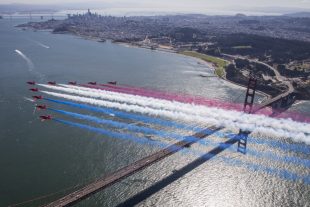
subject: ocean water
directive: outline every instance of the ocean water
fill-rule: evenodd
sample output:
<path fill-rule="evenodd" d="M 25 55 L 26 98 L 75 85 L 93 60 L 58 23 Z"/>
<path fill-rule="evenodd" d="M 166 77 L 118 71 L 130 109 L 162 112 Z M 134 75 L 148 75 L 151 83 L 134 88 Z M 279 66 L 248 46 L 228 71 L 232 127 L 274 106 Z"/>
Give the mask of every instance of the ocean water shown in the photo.
<path fill-rule="evenodd" d="M 13 27 L 28 20 L 19 19 L 11 21 L 6 19 L 0 21 L 0 177 L 0 206 L 6 206 L 49 194 L 54 195 L 24 206 L 38 206 L 49 202 L 81 186 L 158 150 L 153 147 L 120 140 L 52 122 L 40 122 L 38 115 L 43 113 L 34 111 L 34 104 L 28 100 L 32 95 L 25 81 L 33 80 L 40 82 L 54 81 L 61 83 L 76 81 L 83 83 L 94 81 L 102 83 L 109 81 L 117 81 L 122 84 L 173 92 L 179 92 L 226 101 L 242 102 L 245 90 L 217 78 L 204 78 L 198 75 L 213 74 L 212 69 L 198 60 L 180 55 L 118 45 L 109 42 L 101 43 L 68 35 L 56 35 L 46 32 L 23 30 Z M 130 201 L 140 206 L 309 206 L 310 184 L 300 180 L 294 181 L 261 168 L 252 168 L 224 162 L 220 159 L 213 159 L 202 163 L 193 162 L 197 157 L 190 154 L 178 153 L 140 172 L 76 205 L 79 206 L 115 206 Z M 290 162 L 277 162 L 271 159 L 240 154 L 233 150 L 229 150 L 219 155 L 242 161 L 276 169 L 285 170 L 309 178 L 309 167 Z M 259 152 L 271 152 L 281 156 L 292 156 L 309 161 L 309 149 L 304 144 L 293 143 L 290 139 L 256 136 L 260 140 L 271 140 L 285 144 L 292 144 L 305 148 L 308 153 L 275 148 L 265 145 L 249 143 L 249 147 Z M 293 110 L 309 114 L 309 101 L 294 106 Z M 88 114 L 97 115 L 93 112 L 89 112 L 51 104 L 55 108 L 81 112 Z M 205 147 L 194 145 L 192 148 L 207 153 L 213 146 Z M 215 141 L 220 141 L 219 137 L 209 137 Z"/>

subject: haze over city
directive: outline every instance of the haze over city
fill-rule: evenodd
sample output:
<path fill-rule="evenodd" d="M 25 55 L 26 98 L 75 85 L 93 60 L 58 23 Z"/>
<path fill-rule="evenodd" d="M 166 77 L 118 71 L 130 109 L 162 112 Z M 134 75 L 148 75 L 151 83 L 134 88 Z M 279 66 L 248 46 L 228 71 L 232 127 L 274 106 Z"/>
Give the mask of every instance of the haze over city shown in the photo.
<path fill-rule="evenodd" d="M 153 1 L 149 0 L 121 0 L 115 1 L 111 0 L 93 1 L 88 2 L 82 1 L 62 0 L 64 1 L 56 0 L 52 1 L 48 0 L 41 1 L 37 0 L 22 1 L 16 0 L 13 1 L 9 0 L 2 0 L 0 3 L 0 10 L 1 8 L 1 4 L 5 4 L 8 8 L 17 4 L 22 4 L 29 10 L 29 5 L 33 5 L 36 9 L 38 6 L 45 9 L 49 8 L 52 9 L 82 9 L 89 8 L 94 9 L 117 10 L 120 12 L 130 11 L 155 12 L 166 12 L 174 13 L 179 12 L 188 13 L 231 14 L 238 12 L 255 12 L 258 14 L 266 14 L 270 13 L 275 14 L 282 14 L 296 12 L 306 11 L 310 10 L 310 0 L 276 0 L 272 1 L 264 0 L 260 1 L 242 0 L 231 1 L 229 0 L 221 0 L 217 1 L 209 0 L 198 0 L 194 1 L 182 0 L 172 0 L 168 1 L 162 0 Z M 8 4 L 14 4 L 12 5 L 7 5 Z"/>

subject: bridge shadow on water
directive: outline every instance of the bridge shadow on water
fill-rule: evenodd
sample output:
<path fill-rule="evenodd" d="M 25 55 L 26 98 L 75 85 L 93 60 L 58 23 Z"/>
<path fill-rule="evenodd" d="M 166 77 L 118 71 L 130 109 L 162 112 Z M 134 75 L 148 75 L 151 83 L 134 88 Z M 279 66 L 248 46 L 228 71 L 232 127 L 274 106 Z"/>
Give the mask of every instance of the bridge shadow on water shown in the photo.
<path fill-rule="evenodd" d="M 172 174 L 165 178 L 157 182 L 151 186 L 135 195 L 117 206 L 118 207 L 124 207 L 133 206 L 138 204 L 144 200 L 148 198 L 162 189 L 174 182 L 188 173 L 199 166 L 203 164 L 214 157 L 222 152 L 226 149 L 230 147 L 234 144 L 238 142 L 238 138 L 234 137 L 223 143 L 225 144 L 221 145 L 220 145 L 187 165 L 180 169 L 176 171 Z"/>

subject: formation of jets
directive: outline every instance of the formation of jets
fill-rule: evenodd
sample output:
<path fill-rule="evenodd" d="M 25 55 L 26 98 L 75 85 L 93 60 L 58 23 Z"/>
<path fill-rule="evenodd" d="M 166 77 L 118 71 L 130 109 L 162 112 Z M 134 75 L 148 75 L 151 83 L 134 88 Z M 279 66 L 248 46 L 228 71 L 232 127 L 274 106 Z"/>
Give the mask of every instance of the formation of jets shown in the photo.
<path fill-rule="evenodd" d="M 40 117 L 41 121 L 50 120 L 51 120 L 54 118 L 50 115 L 43 115 L 41 116 Z M 47 108 L 47 106 L 45 105 L 36 105 L 35 108 L 39 110 L 46 110 Z M 42 97 L 44 96 L 39 95 L 36 95 L 32 96 L 32 97 L 34 101 L 40 100 L 45 98 Z M 29 90 L 33 92 L 39 92 L 41 91 L 37 88 L 30 88 Z M 34 81 L 29 81 L 26 83 L 33 86 L 36 85 L 36 82 Z M 55 85 L 58 84 L 54 81 L 50 81 L 46 83 L 50 85 Z M 71 81 L 67 83 L 70 85 L 77 85 L 77 82 L 75 81 Z M 115 81 L 111 81 L 107 84 L 115 85 L 118 83 Z M 97 82 L 88 82 L 89 85 L 97 85 Z"/>

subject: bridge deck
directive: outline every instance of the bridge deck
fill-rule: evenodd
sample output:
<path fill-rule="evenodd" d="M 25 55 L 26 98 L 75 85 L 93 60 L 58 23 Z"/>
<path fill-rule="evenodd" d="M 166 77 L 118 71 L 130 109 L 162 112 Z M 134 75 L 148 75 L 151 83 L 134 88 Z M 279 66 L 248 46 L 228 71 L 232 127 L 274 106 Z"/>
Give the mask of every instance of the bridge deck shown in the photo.
<path fill-rule="evenodd" d="M 253 111 L 253 113 L 255 113 L 260 110 L 271 105 L 276 102 L 285 97 L 290 95 L 290 94 L 294 91 L 290 89 L 290 90 L 277 96 L 273 98 L 268 100 L 265 102 L 261 104 L 256 108 Z"/>
<path fill-rule="evenodd" d="M 58 207 L 69 206 L 74 204 L 84 199 L 85 199 L 93 194 L 110 186 L 117 182 L 118 182 L 135 173 L 142 170 L 151 165 L 177 152 L 186 147 L 189 147 L 200 139 L 202 139 L 209 135 L 204 132 L 200 132 L 192 136 L 198 138 L 190 141 L 184 140 L 176 143 L 151 155 L 144 158 L 135 162 L 112 173 L 88 185 L 55 201 L 45 206 L 48 207 Z M 223 128 L 211 127 L 214 132 L 219 130 Z"/>

